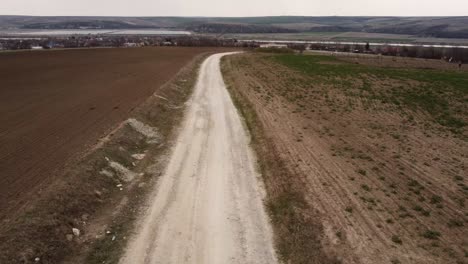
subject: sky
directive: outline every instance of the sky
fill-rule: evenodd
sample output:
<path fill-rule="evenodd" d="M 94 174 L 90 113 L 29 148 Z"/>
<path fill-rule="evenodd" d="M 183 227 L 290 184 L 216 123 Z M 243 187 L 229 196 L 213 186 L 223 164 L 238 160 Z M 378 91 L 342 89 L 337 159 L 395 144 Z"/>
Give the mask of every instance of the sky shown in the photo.
<path fill-rule="evenodd" d="M 232 16 L 266 16 L 289 15 L 318 16 L 422 16 L 468 16 L 468 0 L 330 0 L 0 0 L 0 14 L 4 15 L 81 16 Z"/>

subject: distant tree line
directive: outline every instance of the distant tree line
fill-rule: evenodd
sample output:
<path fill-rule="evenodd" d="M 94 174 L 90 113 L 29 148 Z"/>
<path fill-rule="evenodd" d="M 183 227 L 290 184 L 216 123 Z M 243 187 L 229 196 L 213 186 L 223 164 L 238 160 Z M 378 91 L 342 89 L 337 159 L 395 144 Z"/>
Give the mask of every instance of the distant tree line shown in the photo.
<path fill-rule="evenodd" d="M 193 36 L 129 36 L 87 35 L 75 35 L 77 36 L 61 37 L 33 38 L 10 38 L 0 39 L 0 49 L 9 50 L 20 50 L 38 48 L 48 49 L 57 48 L 75 48 L 98 47 L 133 47 L 156 46 L 193 46 L 216 47 L 235 47 L 254 48 L 259 46 L 254 42 L 240 42 L 235 39 L 225 39 L 213 37 Z"/>

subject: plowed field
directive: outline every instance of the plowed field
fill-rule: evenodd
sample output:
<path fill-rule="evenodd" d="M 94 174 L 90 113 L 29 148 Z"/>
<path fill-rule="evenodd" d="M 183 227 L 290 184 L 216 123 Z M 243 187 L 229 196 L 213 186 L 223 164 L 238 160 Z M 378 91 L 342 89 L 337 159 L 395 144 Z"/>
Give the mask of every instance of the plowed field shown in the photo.
<path fill-rule="evenodd" d="M 187 63 L 197 55 L 214 48 L 182 48 L 160 47 L 162 48 L 69 50 L 36 52 L 13 52 L 0 54 L 0 220 L 26 204 L 28 200 L 33 199 L 30 195 L 54 179 L 61 176 L 61 171 L 95 143 L 115 126 L 127 118 L 132 110 L 172 77 Z"/>

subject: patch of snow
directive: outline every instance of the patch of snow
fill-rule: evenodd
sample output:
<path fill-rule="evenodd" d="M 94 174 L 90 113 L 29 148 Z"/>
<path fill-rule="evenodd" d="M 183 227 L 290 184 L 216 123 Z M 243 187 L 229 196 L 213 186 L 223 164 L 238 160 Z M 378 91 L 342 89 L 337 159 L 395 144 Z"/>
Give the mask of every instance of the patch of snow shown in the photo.
<path fill-rule="evenodd" d="M 109 177 L 113 177 L 114 175 L 114 173 L 105 169 L 102 169 L 99 173 L 102 175 L 108 176 Z"/>
<path fill-rule="evenodd" d="M 136 174 L 121 164 L 117 162 L 113 161 L 109 161 L 109 166 L 112 168 L 122 176 L 122 180 L 129 182 L 133 180 L 135 178 Z"/>
<path fill-rule="evenodd" d="M 151 126 L 145 124 L 133 118 L 131 118 L 127 120 L 127 124 L 128 124 L 134 129 L 138 132 L 143 135 L 148 139 L 147 142 L 151 144 L 159 143 L 158 142 L 160 138 L 160 135 L 157 130 L 157 129 Z"/>
<path fill-rule="evenodd" d="M 154 95 L 154 96 L 160 98 L 164 100 L 169 101 L 168 99 L 162 96 L 155 94 Z"/>

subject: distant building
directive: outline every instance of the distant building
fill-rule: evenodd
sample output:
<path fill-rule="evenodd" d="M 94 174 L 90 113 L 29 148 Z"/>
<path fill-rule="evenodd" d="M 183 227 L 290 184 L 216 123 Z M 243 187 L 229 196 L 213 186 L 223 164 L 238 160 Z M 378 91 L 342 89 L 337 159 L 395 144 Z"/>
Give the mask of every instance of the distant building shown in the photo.
<path fill-rule="evenodd" d="M 260 48 L 287 48 L 287 45 L 285 44 L 278 44 L 272 43 L 268 43 L 266 44 L 262 44 L 261 43 Z"/>
<path fill-rule="evenodd" d="M 132 43 L 126 42 L 128 43 L 124 43 L 124 47 L 138 47 L 138 44 L 136 43 Z"/>

